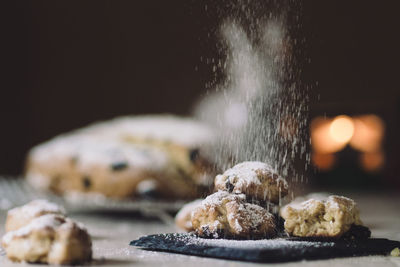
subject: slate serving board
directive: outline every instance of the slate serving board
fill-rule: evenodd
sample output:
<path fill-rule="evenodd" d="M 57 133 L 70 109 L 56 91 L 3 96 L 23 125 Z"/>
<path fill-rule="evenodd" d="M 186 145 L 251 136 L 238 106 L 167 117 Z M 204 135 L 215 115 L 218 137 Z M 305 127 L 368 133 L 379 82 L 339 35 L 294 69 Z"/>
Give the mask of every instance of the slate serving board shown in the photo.
<path fill-rule="evenodd" d="M 160 251 L 200 256 L 254 262 L 285 262 L 303 260 L 321 259 L 369 255 L 387 255 L 395 248 L 400 246 L 400 242 L 386 239 L 374 238 L 355 240 L 317 240 L 293 238 L 281 238 L 269 240 L 232 240 L 210 239 L 198 238 L 192 234 L 180 233 L 174 233 L 172 234 L 160 234 L 144 236 L 136 240 L 130 242 L 130 245 L 142 248 L 148 250 Z"/>

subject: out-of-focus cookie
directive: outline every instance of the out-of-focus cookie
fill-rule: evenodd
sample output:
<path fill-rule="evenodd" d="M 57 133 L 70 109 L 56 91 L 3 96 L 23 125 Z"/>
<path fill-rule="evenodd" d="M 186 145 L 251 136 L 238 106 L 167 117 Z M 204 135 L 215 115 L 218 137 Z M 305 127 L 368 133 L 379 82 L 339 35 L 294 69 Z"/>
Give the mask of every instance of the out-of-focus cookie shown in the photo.
<path fill-rule="evenodd" d="M 89 193 L 100 193 L 106 196 L 111 197 L 122 198 L 134 195 L 138 183 L 145 179 L 152 178 L 158 171 L 163 170 L 168 161 L 168 156 L 164 153 L 149 146 L 131 145 L 109 140 L 102 140 L 102 138 L 92 138 L 84 136 L 68 136 L 66 137 L 61 137 L 33 149 L 28 160 L 26 176 L 29 182 L 35 186 L 40 188 L 49 189 L 57 193 L 61 193 L 75 191 Z"/>
<path fill-rule="evenodd" d="M 83 134 L 101 135 L 114 140 L 119 140 L 125 143 L 147 145 L 158 149 L 168 154 L 169 161 L 167 165 L 170 172 L 163 171 L 164 175 L 161 176 L 159 189 L 165 194 L 170 195 L 181 187 L 186 187 L 185 190 L 189 190 L 196 186 L 195 191 L 201 191 L 205 188 L 209 188 L 213 181 L 215 175 L 211 161 L 210 149 L 214 143 L 216 137 L 214 132 L 209 126 L 194 119 L 165 114 L 163 115 L 149 115 L 120 117 L 109 121 L 93 124 L 78 131 Z"/>
<path fill-rule="evenodd" d="M 34 219 L 27 225 L 17 230 L 6 233 L 2 240 L 2 245 L 9 259 L 13 261 L 24 261 L 34 263 L 65 264 L 77 264 L 86 262 L 91 260 L 92 254 L 90 237 L 84 227 L 62 216 L 53 214 L 47 214 Z"/>
<path fill-rule="evenodd" d="M 192 214 L 192 227 L 200 237 L 217 238 L 228 238 L 247 239 L 268 238 L 276 235 L 276 229 L 274 216 L 265 209 L 260 206 L 246 202 L 246 196 L 243 194 L 232 194 L 225 191 L 218 191 L 205 199 L 196 207 Z"/>
<path fill-rule="evenodd" d="M 190 232 L 194 230 L 191 222 L 192 214 L 195 209 L 202 201 L 202 199 L 198 199 L 184 205 L 175 216 L 175 222 L 176 226 L 185 231 Z"/>
<path fill-rule="evenodd" d="M 9 210 L 7 214 L 6 225 L 5 223 L 6 232 L 16 230 L 30 223 L 34 219 L 40 216 L 47 214 L 65 215 L 65 211 L 64 208 L 56 204 L 43 199 L 39 199 L 30 202 L 26 205 Z"/>
<path fill-rule="evenodd" d="M 207 126 L 190 119 L 166 115 L 153 116 L 136 116 L 119 118 L 106 122 L 98 123 L 55 138 L 32 149 L 28 155 L 26 171 L 26 176 L 29 182 L 35 186 L 61 194 L 68 192 L 100 193 L 108 197 L 125 198 L 140 195 L 140 191 L 137 187 L 143 180 L 153 180 L 156 190 L 163 196 L 169 198 L 193 198 L 202 194 L 203 190 L 208 189 L 212 183 L 213 171 L 204 151 L 213 143 L 213 133 Z"/>
<path fill-rule="evenodd" d="M 287 205 L 281 209 L 281 216 L 285 219 L 284 226 L 286 231 L 290 236 L 307 237 L 327 237 L 338 238 L 348 232 L 353 225 L 362 226 L 362 223 L 359 216 L 359 211 L 355 202 L 351 199 L 345 197 L 332 195 L 325 200 L 310 199 L 302 202 L 294 202 Z"/>
<path fill-rule="evenodd" d="M 216 189 L 234 193 L 244 193 L 248 198 L 263 201 L 268 201 L 274 203 L 279 203 L 280 198 L 282 198 L 288 194 L 288 185 L 286 181 L 275 172 L 273 170 L 271 166 L 265 163 L 252 161 L 254 162 L 242 162 L 227 170 L 222 174 L 216 176 L 214 183 Z"/>

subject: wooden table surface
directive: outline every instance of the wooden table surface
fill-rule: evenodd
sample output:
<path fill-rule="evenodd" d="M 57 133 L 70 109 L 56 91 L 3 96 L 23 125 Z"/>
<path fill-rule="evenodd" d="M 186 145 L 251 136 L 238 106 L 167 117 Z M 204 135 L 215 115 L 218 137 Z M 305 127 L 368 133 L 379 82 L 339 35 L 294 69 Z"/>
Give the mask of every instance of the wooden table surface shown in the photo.
<path fill-rule="evenodd" d="M 72 213 L 69 217 L 84 223 L 92 236 L 93 242 L 94 261 L 90 266 L 228 266 L 253 266 L 261 264 L 240 262 L 174 254 L 162 252 L 154 252 L 141 250 L 128 245 L 130 241 L 144 235 L 159 233 L 175 232 L 178 230 L 172 225 L 156 220 L 152 220 L 126 213 L 108 213 Z M 366 193 L 349 195 L 358 202 L 361 212 L 361 216 L 365 224 L 371 228 L 373 236 L 387 238 L 400 241 L 400 196 Z M 400 257 L 380 256 L 369 256 L 365 257 L 342 258 L 326 260 L 307 261 L 279 264 L 262 264 L 264 265 L 299 266 L 400 266 Z M 23 266 L 36 266 L 25 263 L 11 263 L 2 252 L 0 256 L 0 267 Z M 4 235 L 4 224 L 7 212 L 3 210 L 0 214 L 0 234 Z"/>

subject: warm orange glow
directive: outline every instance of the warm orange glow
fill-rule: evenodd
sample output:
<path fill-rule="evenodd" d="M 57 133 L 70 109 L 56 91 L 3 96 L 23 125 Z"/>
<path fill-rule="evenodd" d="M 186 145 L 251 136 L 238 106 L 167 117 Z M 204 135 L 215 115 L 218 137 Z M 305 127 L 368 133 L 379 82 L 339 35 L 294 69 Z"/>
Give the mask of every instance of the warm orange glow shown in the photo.
<path fill-rule="evenodd" d="M 343 115 L 342 115 L 335 118 L 330 125 L 329 132 L 330 135 L 336 142 L 341 143 L 345 143 L 349 142 L 352 137 L 354 133 L 354 125 L 353 121 L 350 117 Z"/>
<path fill-rule="evenodd" d="M 312 161 L 315 166 L 321 170 L 327 171 L 333 168 L 335 161 L 335 155 L 331 153 L 327 154 L 313 153 L 312 156 Z"/>
<path fill-rule="evenodd" d="M 384 162 L 384 156 L 383 152 L 379 151 L 375 152 L 370 152 L 362 153 L 360 157 L 360 162 L 363 168 L 367 171 L 376 171 L 380 169 L 383 166 Z"/>
<path fill-rule="evenodd" d="M 381 149 L 381 145 L 384 132 L 384 124 L 382 120 L 378 116 L 374 115 L 364 115 L 366 116 L 361 116 L 354 118 L 355 131 L 353 136 L 349 144 L 355 149 L 365 152 L 371 152 L 376 151 Z"/>
<path fill-rule="evenodd" d="M 340 150 L 345 147 L 346 143 L 335 141 L 337 140 L 333 139 L 330 133 L 330 128 L 332 120 L 320 117 L 318 117 L 312 120 L 311 127 L 311 139 L 313 150 L 319 153 L 323 154 L 336 152 Z"/>
<path fill-rule="evenodd" d="M 363 169 L 367 171 L 377 171 L 383 166 L 385 159 L 382 150 L 382 143 L 385 127 L 384 122 L 377 115 L 364 115 L 351 118 L 345 115 L 340 115 L 333 119 L 321 117 L 313 118 L 311 125 L 311 141 L 313 150 L 312 161 L 315 166 L 322 170 L 328 170 L 333 168 L 336 160 L 334 153 L 340 151 L 348 144 L 353 148 L 363 152 L 360 156 L 360 163 Z"/>

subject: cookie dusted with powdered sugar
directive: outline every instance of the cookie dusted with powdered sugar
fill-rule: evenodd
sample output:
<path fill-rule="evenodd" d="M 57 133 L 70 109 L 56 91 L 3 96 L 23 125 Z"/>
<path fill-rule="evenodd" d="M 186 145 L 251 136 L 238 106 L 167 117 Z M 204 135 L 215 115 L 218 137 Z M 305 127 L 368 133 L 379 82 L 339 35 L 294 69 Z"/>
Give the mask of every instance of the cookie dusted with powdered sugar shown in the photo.
<path fill-rule="evenodd" d="M 86 229 L 81 225 L 71 220 L 59 215 L 51 214 L 47 214 L 34 219 L 28 224 L 14 231 L 8 231 L 2 239 L 2 245 L 9 259 L 18 262 L 23 261 L 33 263 L 66 264 L 78 264 L 90 261 L 92 256 L 91 241 Z"/>
<path fill-rule="evenodd" d="M 202 199 L 198 199 L 184 205 L 175 216 L 175 223 L 177 227 L 188 232 L 194 231 L 191 220 L 192 214 L 197 207 L 198 206 L 199 206 L 202 201 Z"/>
<path fill-rule="evenodd" d="M 65 211 L 64 208 L 56 204 L 43 199 L 39 199 L 29 202 L 28 204 L 9 210 L 7 214 L 6 225 L 5 223 L 6 232 L 16 230 L 30 223 L 34 219 L 43 215 L 48 214 L 65 215 Z"/>
<path fill-rule="evenodd" d="M 32 149 L 29 153 L 27 161 L 26 176 L 29 182 L 35 186 L 61 194 L 72 192 L 91 193 L 101 194 L 109 197 L 124 198 L 141 195 L 142 191 L 137 186 L 146 180 L 151 180 L 155 190 L 162 196 L 169 198 L 193 198 L 199 195 L 212 184 L 213 172 L 204 150 L 212 144 L 214 136 L 211 130 L 207 126 L 190 119 L 167 115 L 151 115 L 125 117 L 90 125 L 84 128 L 57 137 Z"/>
<path fill-rule="evenodd" d="M 248 198 L 262 201 L 268 201 L 274 203 L 279 203 L 279 199 L 287 195 L 288 191 L 288 183 L 274 171 L 270 165 L 262 162 L 251 161 L 249 162 L 242 162 L 227 170 L 222 174 L 216 176 L 214 183 L 216 189 L 234 193 L 244 193 Z"/>
<path fill-rule="evenodd" d="M 219 191 L 209 196 L 198 205 L 193 212 L 191 219 L 193 228 L 197 234 L 202 237 L 215 238 L 226 238 L 249 239 L 268 238 L 276 235 L 276 229 L 274 216 L 265 209 L 260 206 L 246 202 L 246 196 L 242 194 L 232 194 L 225 191 Z"/>
<path fill-rule="evenodd" d="M 294 202 L 287 205 L 281 209 L 281 216 L 285 219 L 284 226 L 287 233 L 292 236 L 305 237 L 330 237 L 337 238 L 342 236 L 350 230 L 354 226 L 363 226 L 359 216 L 359 211 L 355 202 L 351 199 L 341 196 L 332 195 L 323 200 L 311 199 L 301 202 Z"/>

